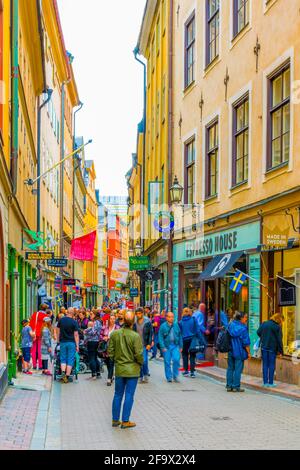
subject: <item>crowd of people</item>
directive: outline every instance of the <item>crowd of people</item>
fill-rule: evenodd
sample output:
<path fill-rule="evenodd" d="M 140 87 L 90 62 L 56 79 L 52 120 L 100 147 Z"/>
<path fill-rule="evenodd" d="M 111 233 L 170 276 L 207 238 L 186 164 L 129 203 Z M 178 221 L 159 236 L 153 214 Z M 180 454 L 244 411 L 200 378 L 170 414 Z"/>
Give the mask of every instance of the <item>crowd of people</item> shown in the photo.
<path fill-rule="evenodd" d="M 250 356 L 250 339 L 247 325 L 248 319 L 246 314 L 239 312 L 232 313 L 227 322 L 220 314 L 220 320 L 217 324 L 205 304 L 201 303 L 198 309 L 184 307 L 180 322 L 175 321 L 174 313 L 164 310 L 160 312 L 139 306 L 134 312 L 124 308 L 118 304 L 106 304 L 99 308 L 88 309 L 84 308 L 61 308 L 56 318 L 47 305 L 41 305 L 40 310 L 34 313 L 29 320 L 23 320 L 22 339 L 23 369 L 24 374 L 32 374 L 31 367 L 41 370 L 44 375 L 51 375 L 49 364 L 53 356 L 54 344 L 60 343 L 61 383 L 69 383 L 75 358 L 82 340 L 87 350 L 91 375 L 88 379 L 95 380 L 101 377 L 99 356 L 107 367 L 107 385 L 111 386 L 115 379 L 115 393 L 113 401 L 113 416 L 112 425 L 127 428 L 136 426 L 130 420 L 130 416 L 137 384 L 149 383 L 149 361 L 155 359 L 159 353 L 164 362 L 165 379 L 169 383 L 180 383 L 180 361 L 182 356 L 183 369 L 182 376 L 195 378 L 196 359 L 198 353 L 203 355 L 212 334 L 216 337 L 216 330 L 224 330 L 229 337 L 227 380 L 226 388 L 228 392 L 245 392 L 241 387 L 241 377 L 245 362 Z M 276 365 L 276 357 L 283 354 L 282 329 L 283 316 L 279 313 L 272 316 L 270 320 L 263 323 L 257 332 L 260 342 L 263 366 L 263 379 L 265 387 L 274 387 L 274 376 Z M 121 408 L 125 396 L 121 420 Z"/>

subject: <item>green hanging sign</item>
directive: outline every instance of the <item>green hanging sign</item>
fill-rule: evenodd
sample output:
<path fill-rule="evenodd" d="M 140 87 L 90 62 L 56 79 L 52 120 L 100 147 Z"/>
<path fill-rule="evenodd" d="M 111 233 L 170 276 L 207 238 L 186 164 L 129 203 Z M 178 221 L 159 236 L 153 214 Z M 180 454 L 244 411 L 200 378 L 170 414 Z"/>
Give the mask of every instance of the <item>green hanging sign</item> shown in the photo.
<path fill-rule="evenodd" d="M 150 266 L 149 256 L 138 256 L 136 257 L 130 257 L 129 259 L 130 271 L 139 271 L 148 269 Z"/>

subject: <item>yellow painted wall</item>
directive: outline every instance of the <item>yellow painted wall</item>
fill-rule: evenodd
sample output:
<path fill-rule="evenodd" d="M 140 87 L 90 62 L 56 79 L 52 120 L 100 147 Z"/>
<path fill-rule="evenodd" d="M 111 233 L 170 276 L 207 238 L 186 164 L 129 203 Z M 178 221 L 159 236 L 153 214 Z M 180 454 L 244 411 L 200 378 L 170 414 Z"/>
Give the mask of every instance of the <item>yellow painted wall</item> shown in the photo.
<path fill-rule="evenodd" d="M 231 2 L 221 2 L 220 45 L 220 56 L 208 69 L 204 70 L 204 1 L 185 0 L 181 4 L 178 27 L 176 16 L 174 20 L 174 124 L 173 173 L 177 175 L 183 186 L 183 163 L 184 141 L 192 134 L 196 134 L 196 202 L 203 203 L 204 126 L 219 113 L 220 129 L 219 190 L 218 198 L 205 202 L 205 219 L 210 219 L 218 215 L 284 191 L 299 185 L 300 160 L 299 155 L 300 136 L 299 105 L 292 107 L 294 113 L 291 127 L 293 140 L 290 165 L 266 174 L 264 149 L 266 138 L 264 127 L 266 115 L 266 77 L 270 71 L 281 65 L 289 56 L 291 60 L 292 81 L 298 79 L 300 72 L 300 28 L 299 5 L 296 0 L 278 0 L 270 2 L 264 10 L 264 2 L 255 0 L 251 2 L 250 23 L 236 39 L 232 41 L 231 28 Z M 232 129 L 230 124 L 231 104 L 235 96 L 250 89 L 250 173 L 249 182 L 231 191 L 231 158 L 230 145 Z M 196 6 L 196 42 L 195 83 L 184 92 L 184 24 Z M 258 73 L 256 73 L 256 58 L 253 51 L 258 36 L 261 47 L 258 64 Z M 228 90 L 228 99 L 225 103 L 225 90 L 224 79 L 227 66 L 229 75 Z M 199 104 L 202 93 L 204 102 L 202 124 Z M 180 115 L 182 116 L 181 137 L 179 125 Z M 246 215 L 240 215 L 240 219 Z"/>
<path fill-rule="evenodd" d="M 168 69 L 169 65 L 168 48 L 168 36 L 169 28 L 167 14 L 169 7 L 169 0 L 158 0 L 156 9 L 147 41 L 147 47 L 145 53 L 145 57 L 147 60 L 147 98 L 146 137 L 146 156 L 145 179 L 145 204 L 148 208 L 148 183 L 156 180 L 160 181 L 164 181 L 164 203 L 167 203 L 168 185 L 168 170 L 167 166 L 168 154 L 168 146 L 167 142 L 168 132 Z M 153 242 L 148 238 L 145 243 L 145 249 L 149 248 Z"/>
<path fill-rule="evenodd" d="M 87 169 L 89 176 L 89 183 L 87 187 L 86 205 L 85 224 L 85 233 L 89 233 L 96 230 L 97 231 L 98 220 L 97 205 L 95 191 L 95 187 L 96 175 L 94 167 L 94 163 L 91 168 Z M 97 284 L 98 280 L 98 234 L 96 238 L 94 254 L 94 261 L 92 262 L 88 261 L 84 263 L 84 282 Z"/>

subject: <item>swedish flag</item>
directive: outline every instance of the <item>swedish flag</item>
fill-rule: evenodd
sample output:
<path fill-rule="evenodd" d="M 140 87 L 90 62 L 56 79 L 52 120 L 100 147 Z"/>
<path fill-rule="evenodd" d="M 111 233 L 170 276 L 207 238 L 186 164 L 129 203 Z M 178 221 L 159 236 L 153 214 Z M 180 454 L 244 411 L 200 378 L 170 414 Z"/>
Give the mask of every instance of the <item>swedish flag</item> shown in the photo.
<path fill-rule="evenodd" d="M 243 285 L 247 278 L 247 276 L 243 273 L 237 270 L 232 281 L 230 285 L 230 289 L 236 293 L 239 293 Z"/>

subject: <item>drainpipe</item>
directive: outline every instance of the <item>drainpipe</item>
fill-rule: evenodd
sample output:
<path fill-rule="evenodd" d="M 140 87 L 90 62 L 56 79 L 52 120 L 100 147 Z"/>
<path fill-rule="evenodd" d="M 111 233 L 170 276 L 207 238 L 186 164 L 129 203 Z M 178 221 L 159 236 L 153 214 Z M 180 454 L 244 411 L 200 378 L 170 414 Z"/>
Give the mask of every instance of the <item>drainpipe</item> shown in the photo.
<path fill-rule="evenodd" d="M 11 167 L 10 170 L 12 182 L 12 196 L 16 196 L 17 188 L 18 162 L 18 117 L 19 111 L 18 88 L 19 75 L 18 62 L 18 31 L 19 27 L 18 6 L 18 0 L 11 0 L 11 9 L 10 13 L 11 19 L 11 34 L 10 38 L 11 42 L 11 150 L 10 163 Z"/>
<path fill-rule="evenodd" d="M 146 154 L 146 124 L 147 102 L 147 71 L 146 64 L 137 57 L 140 53 L 138 44 L 133 52 L 136 61 L 142 65 L 144 69 L 144 100 L 143 123 L 143 135 L 144 133 L 143 141 L 143 161 L 141 171 L 141 179 L 140 190 L 141 192 L 140 197 L 142 209 L 141 212 L 142 223 L 141 224 L 141 239 L 142 253 L 144 250 L 144 214 L 145 192 L 145 176 Z M 140 302 L 142 306 L 144 306 L 145 300 L 145 281 L 140 280 L 141 286 L 141 297 Z"/>
<path fill-rule="evenodd" d="M 73 222 L 72 220 L 73 228 L 73 240 L 75 237 L 75 189 L 76 175 L 77 165 L 78 163 L 75 155 L 73 159 L 73 195 L 72 193 L 73 199 Z M 84 104 L 80 101 L 78 109 L 74 112 L 73 125 L 73 151 L 77 149 L 76 142 L 76 117 L 77 113 L 81 110 Z M 75 275 L 75 260 L 73 260 L 72 265 L 73 278 Z"/>
<path fill-rule="evenodd" d="M 169 59 L 169 70 L 168 75 L 169 75 L 168 98 L 168 202 L 171 212 L 171 204 L 170 189 L 172 185 L 173 157 L 173 27 L 174 5 L 174 0 L 170 0 L 169 25 L 168 41 Z M 169 299 L 169 310 L 173 311 L 173 277 L 173 235 L 171 232 L 168 244 L 168 290 L 170 298 Z M 178 286 L 174 287 L 178 289 Z"/>
<path fill-rule="evenodd" d="M 44 91 L 48 95 L 46 99 L 38 108 L 38 112 L 37 133 L 37 177 L 38 178 L 37 185 L 37 232 L 41 232 L 41 177 L 40 179 L 41 171 L 41 132 L 42 110 L 45 105 L 46 106 L 51 99 L 53 90 L 48 88 Z"/>
<path fill-rule="evenodd" d="M 62 162 L 60 170 L 60 256 L 63 257 L 63 242 L 64 244 L 63 235 L 63 223 L 64 203 L 63 205 L 64 199 L 64 162 Z M 62 161 L 64 158 L 64 133 L 65 127 L 64 123 L 65 105 L 65 86 L 67 82 L 63 82 L 61 89 L 61 157 L 60 155 Z"/>

